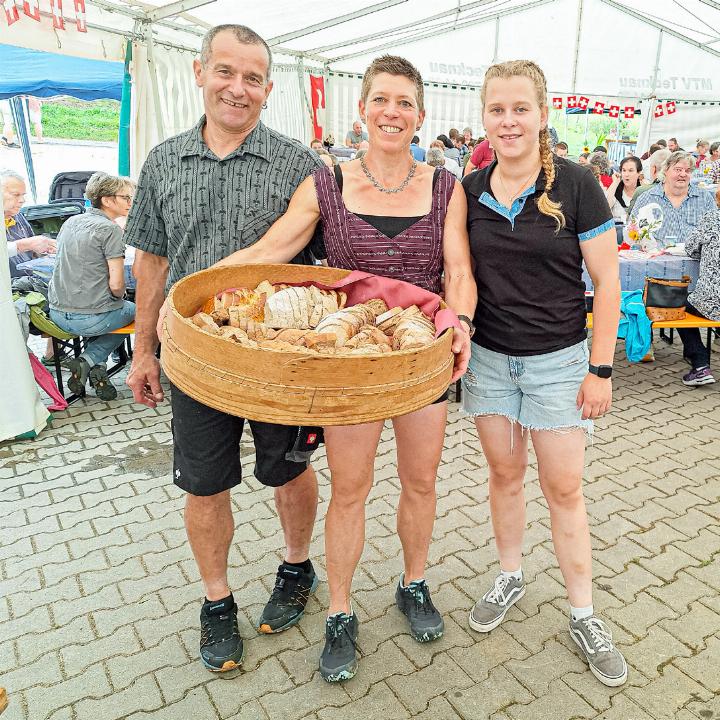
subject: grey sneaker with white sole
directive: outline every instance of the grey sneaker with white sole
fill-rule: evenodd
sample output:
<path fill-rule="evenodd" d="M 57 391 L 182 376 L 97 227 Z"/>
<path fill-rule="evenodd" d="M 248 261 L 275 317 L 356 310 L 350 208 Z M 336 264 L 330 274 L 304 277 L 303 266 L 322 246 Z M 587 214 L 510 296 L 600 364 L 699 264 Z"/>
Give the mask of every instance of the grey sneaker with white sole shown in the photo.
<path fill-rule="evenodd" d="M 469 624 L 471 628 L 479 632 L 489 632 L 502 622 L 509 608 L 525 595 L 526 587 L 524 579 L 519 580 L 509 575 L 500 574 L 496 577 L 493 586 L 472 608 L 469 618 Z"/>
<path fill-rule="evenodd" d="M 595 616 L 575 620 L 571 620 L 569 627 L 570 634 L 588 663 L 591 671 L 603 684 L 612 687 L 620 686 L 626 682 L 628 673 L 627 665 L 623 656 L 613 643 L 611 631 L 604 622 Z"/>

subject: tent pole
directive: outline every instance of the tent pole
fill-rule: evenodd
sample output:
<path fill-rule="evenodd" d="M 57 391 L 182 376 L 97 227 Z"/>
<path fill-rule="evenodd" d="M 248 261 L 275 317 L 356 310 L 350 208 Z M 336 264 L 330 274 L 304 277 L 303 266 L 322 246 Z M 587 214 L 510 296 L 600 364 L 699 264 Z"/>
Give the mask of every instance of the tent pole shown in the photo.
<path fill-rule="evenodd" d="M 492 59 L 493 64 L 497 63 L 498 57 L 499 38 L 500 30 L 500 18 L 499 16 L 495 18 L 495 31 L 494 44 L 493 61 Z"/>
<path fill-rule="evenodd" d="M 16 128 L 17 134 L 22 150 L 29 184 L 34 203 L 37 203 L 37 195 L 35 174 L 29 136 L 28 124 L 24 106 L 24 100 L 19 96 L 13 96 L 10 100 L 11 109 Z"/>
<path fill-rule="evenodd" d="M 308 100 L 307 94 L 305 90 L 304 73 L 304 62 L 302 57 L 299 57 L 297 63 L 297 71 L 300 93 L 305 105 L 306 111 L 303 122 L 303 132 L 305 136 L 303 142 L 306 143 L 309 134 L 308 129 L 308 117 L 311 125 L 312 125 L 312 107 Z"/>
<path fill-rule="evenodd" d="M 124 71 L 120 111 L 118 146 L 118 174 L 121 176 L 129 176 L 130 172 L 130 127 L 131 105 L 131 87 L 130 64 L 132 60 L 132 43 L 129 39 L 126 44 Z"/>
<path fill-rule="evenodd" d="M 154 117 L 156 125 L 156 131 L 158 135 L 158 142 L 162 142 L 165 138 L 164 127 L 162 117 L 162 111 L 160 101 L 160 97 L 156 67 L 154 59 L 153 48 L 152 26 L 148 24 L 145 27 L 147 51 L 154 108 Z"/>
<path fill-rule="evenodd" d="M 323 127 L 323 136 L 321 139 L 324 143 L 324 139 L 329 135 L 330 109 L 330 104 L 328 90 L 330 72 L 329 71 L 329 67 L 326 62 L 323 66 L 324 92 L 325 106 L 324 122 Z"/>
<path fill-rule="evenodd" d="M 576 93 L 577 71 L 579 59 L 579 53 L 581 41 L 582 18 L 583 14 L 583 0 L 579 0 L 578 5 L 577 21 L 576 32 L 575 49 L 572 74 L 572 79 L 571 88 L 573 93 Z"/>

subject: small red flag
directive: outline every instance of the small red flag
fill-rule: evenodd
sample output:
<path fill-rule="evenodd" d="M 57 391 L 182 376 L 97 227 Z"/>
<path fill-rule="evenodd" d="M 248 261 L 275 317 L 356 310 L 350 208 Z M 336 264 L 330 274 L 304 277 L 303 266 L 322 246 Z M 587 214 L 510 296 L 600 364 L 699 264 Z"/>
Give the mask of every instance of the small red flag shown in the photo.
<path fill-rule="evenodd" d="M 577 103 L 578 107 L 584 110 L 588 109 L 589 102 L 589 98 L 584 96 L 580 96 Z"/>
<path fill-rule="evenodd" d="M 571 109 L 577 107 L 577 100 L 576 96 L 572 95 L 574 96 L 568 96 L 567 99 L 567 107 Z"/>
<path fill-rule="evenodd" d="M 596 101 L 593 111 L 596 114 L 603 114 L 604 112 L 605 104 L 604 102 Z"/>
<path fill-rule="evenodd" d="M 87 33 L 86 11 L 85 4 L 85 0 L 74 0 L 74 6 L 76 18 L 76 24 L 78 32 Z"/>
<path fill-rule="evenodd" d="M 39 22 L 41 18 L 40 17 L 40 13 L 39 0 L 24 0 L 23 5 L 23 11 L 25 15 Z"/>
<path fill-rule="evenodd" d="M 625 106 L 624 111 L 624 118 L 630 120 L 628 119 L 633 119 L 635 114 L 635 107 L 633 106 Z"/>
<path fill-rule="evenodd" d="M 675 101 L 670 101 L 666 103 L 666 112 L 668 115 L 672 114 L 676 112 L 676 105 Z"/>
<path fill-rule="evenodd" d="M 654 112 L 654 116 L 655 118 L 659 118 L 663 116 L 664 114 L 664 107 L 662 103 L 658 103 L 655 107 Z"/>
<path fill-rule="evenodd" d="M 609 117 L 614 118 L 618 118 L 619 116 L 620 111 L 620 107 L 616 105 L 611 105 L 609 109 L 609 114 L 608 112 Z"/>
<path fill-rule="evenodd" d="M 5 12 L 8 27 L 19 20 L 19 15 L 18 10 L 15 4 L 14 0 L 1 0 L 3 8 Z"/>
<path fill-rule="evenodd" d="M 56 29 L 65 29 L 64 19 L 62 11 L 62 0 L 50 0 L 51 9 L 53 20 L 53 27 Z"/>
<path fill-rule="evenodd" d="M 562 97 L 553 97 L 552 104 L 553 104 L 553 108 L 559 110 L 563 108 L 563 101 Z"/>

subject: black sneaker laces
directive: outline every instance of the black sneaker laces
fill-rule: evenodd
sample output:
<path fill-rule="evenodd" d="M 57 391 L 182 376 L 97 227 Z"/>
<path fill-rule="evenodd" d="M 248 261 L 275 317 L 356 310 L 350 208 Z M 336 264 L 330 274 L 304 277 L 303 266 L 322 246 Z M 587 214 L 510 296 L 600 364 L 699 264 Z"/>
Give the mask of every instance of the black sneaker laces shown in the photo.
<path fill-rule="evenodd" d="M 332 649 L 346 647 L 346 638 L 356 651 L 361 652 L 348 627 L 351 621 L 350 616 L 337 614 L 327 618 L 326 622 L 326 626 L 329 631 L 331 645 Z"/>
<path fill-rule="evenodd" d="M 416 610 L 427 615 L 435 614 L 436 609 L 430 597 L 430 592 L 425 580 L 417 582 L 411 582 L 407 588 L 414 598 Z"/>
<path fill-rule="evenodd" d="M 213 645 L 229 640 L 236 634 L 236 629 L 233 614 L 230 612 L 214 615 L 204 615 L 201 625 L 201 634 L 200 643 L 202 647 Z M 216 635 L 220 636 L 218 640 Z"/>
<path fill-rule="evenodd" d="M 310 587 L 304 588 L 299 588 L 300 577 L 287 577 L 279 574 L 276 578 L 275 585 L 268 602 L 278 607 L 283 607 L 307 603 L 310 591 Z"/>

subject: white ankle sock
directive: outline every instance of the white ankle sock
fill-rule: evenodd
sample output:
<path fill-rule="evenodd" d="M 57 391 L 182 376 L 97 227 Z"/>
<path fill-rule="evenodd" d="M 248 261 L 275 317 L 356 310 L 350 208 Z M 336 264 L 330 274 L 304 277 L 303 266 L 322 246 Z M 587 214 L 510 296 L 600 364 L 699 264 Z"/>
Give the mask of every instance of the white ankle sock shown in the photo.
<path fill-rule="evenodd" d="M 594 614 L 593 605 L 589 605 L 589 606 L 581 608 L 577 608 L 570 606 L 570 612 L 572 620 L 575 621 L 592 616 Z"/>
<path fill-rule="evenodd" d="M 517 569 L 519 570 L 513 571 L 509 571 L 501 570 L 501 574 L 506 577 L 514 579 L 518 581 L 522 581 L 523 575 L 522 568 Z"/>

